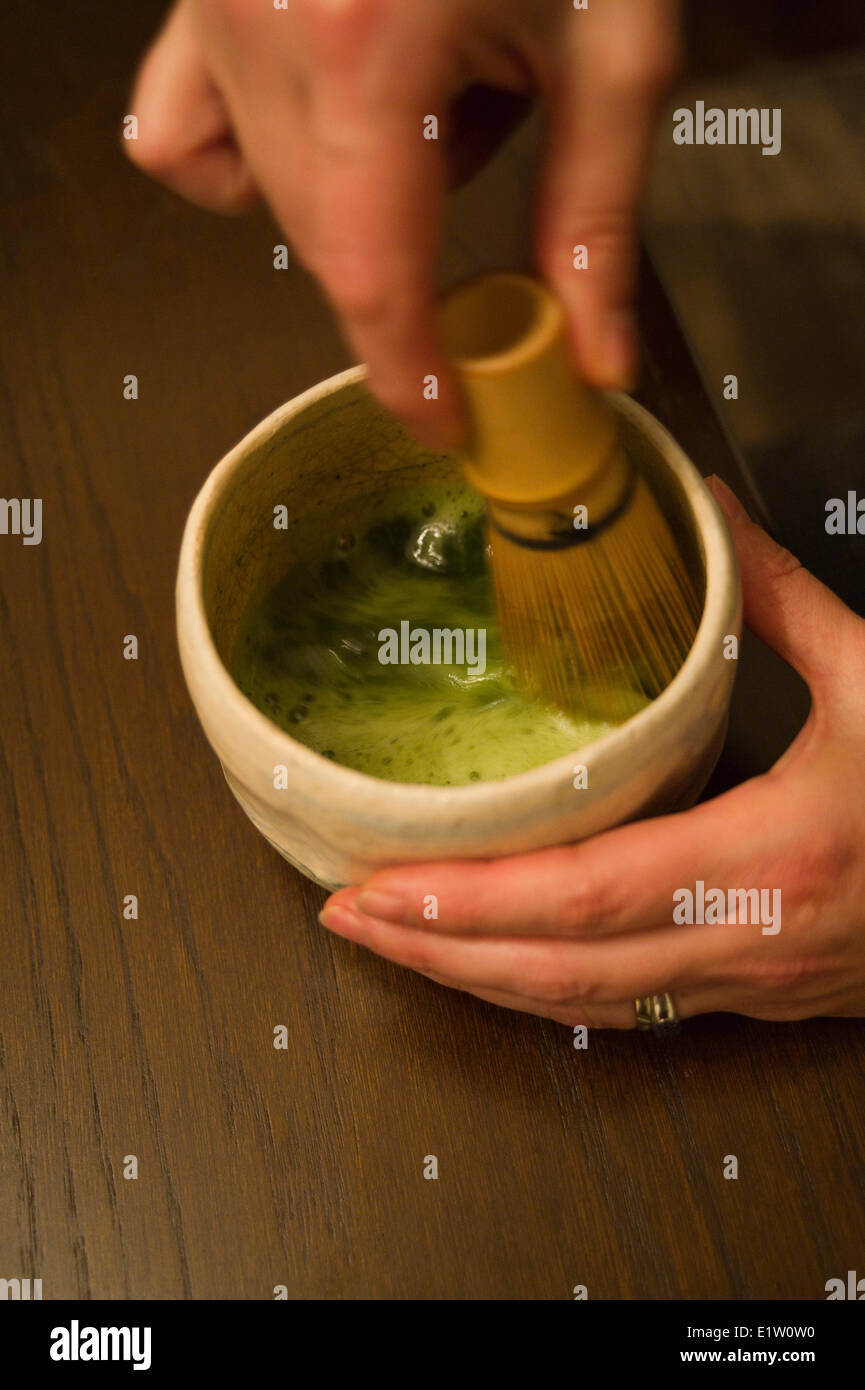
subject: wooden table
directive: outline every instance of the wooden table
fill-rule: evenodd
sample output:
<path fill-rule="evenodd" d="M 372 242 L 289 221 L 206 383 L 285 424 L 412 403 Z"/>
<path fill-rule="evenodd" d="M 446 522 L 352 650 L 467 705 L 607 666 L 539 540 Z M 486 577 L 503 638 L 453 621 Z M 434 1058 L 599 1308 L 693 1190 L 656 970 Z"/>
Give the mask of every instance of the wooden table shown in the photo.
<path fill-rule="evenodd" d="M 233 224 L 186 207 L 125 166 L 115 136 L 131 66 L 161 6 L 140 3 L 119 22 L 107 0 L 51 4 L 13 6 L 0 93 L 5 110 L 0 219 L 5 327 L 0 377 L 4 496 L 43 498 L 44 538 L 37 547 L 0 535 L 2 885 L 3 967 L 0 988 L 0 1277 L 42 1278 L 44 1297 L 271 1299 L 278 1284 L 293 1298 L 564 1298 L 583 1283 L 592 1298 L 823 1297 L 824 1282 L 865 1260 L 861 1102 L 863 1027 L 839 1020 L 773 1027 L 724 1016 L 695 1020 L 670 1044 L 637 1035 L 596 1035 L 578 1052 L 567 1028 L 493 1008 L 406 973 L 320 930 L 315 919 L 323 895 L 272 852 L 235 805 L 200 731 L 180 674 L 172 615 L 175 562 L 185 514 L 210 465 L 266 411 L 347 360 L 314 285 L 299 272 L 273 271 L 274 230 L 264 215 Z M 657 284 L 647 277 L 642 297 L 647 366 L 643 394 L 699 462 L 746 488 Z M 770 764 L 808 707 L 800 688 L 753 643 L 742 659 L 730 744 L 716 786 Z M 471 261 L 471 218 L 449 254 Z M 492 180 L 519 176 L 519 158 L 508 156 Z M 727 1154 L 739 1156 L 739 1181 L 722 1179 Z M 139 399 L 124 400 L 123 378 L 138 376 Z M 423 1179 L 427 1154 L 438 1156 L 438 1181 Z M 274 1027 L 288 1028 L 288 1050 L 273 1048 Z M 122 655 L 128 634 L 138 636 L 138 661 Z M 136 895 L 138 919 L 124 918 L 124 899 Z"/>

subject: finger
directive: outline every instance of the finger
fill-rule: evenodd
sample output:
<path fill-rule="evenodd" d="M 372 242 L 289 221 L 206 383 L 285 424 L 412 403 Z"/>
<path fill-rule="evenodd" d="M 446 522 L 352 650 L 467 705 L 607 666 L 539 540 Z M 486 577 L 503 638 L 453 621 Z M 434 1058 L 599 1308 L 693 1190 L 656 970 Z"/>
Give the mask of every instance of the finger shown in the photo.
<path fill-rule="evenodd" d="M 435 934 L 382 922 L 358 911 L 347 889 L 328 901 L 319 918 L 323 926 L 421 974 L 429 971 L 459 982 L 462 988 L 502 991 L 539 1000 L 548 1005 L 567 1005 L 578 1001 L 589 1008 L 665 991 L 682 995 L 695 990 L 735 985 L 748 966 L 745 954 L 752 929 L 731 927 L 665 928 L 585 942 L 545 937 L 473 937 Z"/>
<path fill-rule="evenodd" d="M 417 972 L 436 982 L 505 1008 L 551 1019 L 571 1027 L 584 1026 L 590 1029 L 634 1030 L 637 1022 L 637 999 L 621 1003 L 587 1006 L 579 1000 L 562 1005 L 552 1005 L 510 992 L 468 988 L 460 981 L 429 971 Z M 672 1000 L 677 1016 L 682 1021 L 701 1015 L 719 1012 L 730 1012 L 752 1017 L 782 1020 L 795 1017 L 807 1017 L 817 1011 L 810 1005 L 799 1013 L 788 999 L 773 1005 L 732 993 L 730 987 L 708 987 L 685 991 Z M 837 1011 L 829 1007 L 819 1011 L 824 1014 Z"/>
<path fill-rule="evenodd" d="M 572 1028 L 583 1026 L 591 1030 L 604 1029 L 631 1031 L 636 1029 L 637 1019 L 636 999 L 618 1004 L 594 1005 L 587 1007 L 579 1001 L 556 1006 L 505 991 L 468 988 L 461 982 L 431 971 L 418 972 L 435 982 L 504 1008 L 550 1019 Z M 755 1017 L 770 1016 L 755 1012 L 743 1003 L 734 1004 L 729 990 L 710 988 L 685 992 L 673 1001 L 679 1019 L 683 1021 L 699 1015 L 720 1012 L 733 1012 Z M 775 1017 L 782 1019 L 784 1006 L 779 1005 Z"/>
<path fill-rule="evenodd" d="M 581 1026 L 591 1029 L 633 1030 L 636 1026 L 636 1010 L 634 1004 L 595 1006 L 589 1011 L 579 1005 L 554 1006 L 518 994 L 473 988 L 466 989 L 460 982 L 429 972 L 421 972 L 428 978 L 447 987 L 456 989 L 499 1007 L 551 1020 L 572 1028 Z"/>
<path fill-rule="evenodd" d="M 188 200 L 215 212 L 232 213 L 243 211 L 257 200 L 257 191 L 250 171 L 236 144 L 227 109 L 204 64 L 190 9 L 182 4 L 174 9 L 146 58 L 138 76 L 131 101 L 131 113 L 138 117 L 138 139 L 123 142 L 124 150 L 134 164 Z"/>
<path fill-rule="evenodd" d="M 571 1027 L 584 1026 L 591 1029 L 608 1028 L 626 1030 L 636 1028 L 636 1011 L 634 1002 L 619 1004 L 595 1005 L 588 1009 L 578 1003 L 570 1002 L 560 1006 L 529 998 L 524 993 L 467 986 L 464 981 L 431 969 L 414 971 L 435 983 L 473 996 L 496 1006 L 553 1020 Z M 342 890 L 339 896 L 341 907 L 335 894 L 325 909 L 328 913 L 327 921 L 322 924 L 340 935 L 340 924 L 344 920 L 339 915 L 341 911 L 352 912 Z"/>
<path fill-rule="evenodd" d="M 828 699 L 843 699 L 849 681 L 838 682 L 838 671 L 850 671 L 851 663 L 861 672 L 864 624 L 848 607 L 750 519 L 738 499 L 720 479 L 714 476 L 706 482 L 729 522 L 739 560 L 742 580 L 744 619 L 753 632 L 794 668 L 812 688 Z"/>
<path fill-rule="evenodd" d="M 465 980 L 430 968 L 415 966 L 408 967 L 441 985 L 463 991 L 500 1006 L 549 1018 L 573 1027 L 631 1029 L 636 1027 L 636 999 L 613 1003 L 587 1002 L 579 997 L 553 1001 L 528 997 L 524 990 L 519 992 L 468 985 Z M 779 1001 L 776 1005 L 748 998 L 738 989 L 730 985 L 713 983 L 677 991 L 673 1002 L 679 1018 L 683 1020 L 703 1014 L 718 1012 L 732 1012 L 760 1018 L 783 1018 L 790 1009 L 789 1001 Z M 362 929 L 350 890 L 342 890 L 329 901 L 319 919 L 326 928 L 360 942 L 358 932 Z M 408 965 L 408 961 L 378 949 L 377 954 L 386 955 L 396 963 Z"/>
<path fill-rule="evenodd" d="M 558 76 L 553 79 L 548 96 L 550 110 L 547 152 L 538 211 L 536 242 L 539 263 L 569 312 L 577 360 L 583 373 L 599 387 L 629 387 L 636 373 L 636 334 L 631 305 L 636 258 L 637 210 L 646 175 L 655 115 L 678 62 L 676 7 L 670 0 L 642 0 L 638 6 L 626 0 L 613 0 L 573 16 L 567 30 L 568 48 Z M 577 247 L 586 247 L 586 262 L 581 266 Z"/>
<path fill-rule="evenodd" d="M 416 137 L 379 127 L 366 147 L 353 152 L 319 151 L 316 175 L 317 190 L 312 235 L 316 240 L 305 258 L 322 281 L 359 359 L 368 363 L 370 388 L 385 407 L 404 421 L 415 436 L 436 448 L 456 447 L 463 433 L 460 398 L 437 336 L 433 274 L 434 248 L 432 237 L 440 215 L 440 171 L 431 169 L 429 152 L 418 153 Z"/>
<path fill-rule="evenodd" d="M 317 79 L 312 92 L 311 127 L 315 164 L 312 190 L 312 225 L 304 257 L 322 281 L 361 360 L 368 362 L 370 388 L 419 438 L 436 447 L 455 447 L 464 431 L 461 397 L 438 338 L 434 273 L 445 181 L 439 140 L 424 138 L 425 118 L 431 114 L 443 119 L 445 80 L 432 51 L 425 52 L 422 64 L 405 45 L 409 34 L 416 44 L 435 44 L 406 23 L 394 25 L 388 35 L 353 30 L 350 14 L 345 23 L 334 21 L 316 32 Z"/>
<path fill-rule="evenodd" d="M 382 920 L 435 931 L 512 935 L 603 936 L 673 922 L 674 892 L 699 878 L 712 883 L 736 882 L 752 887 L 741 847 L 758 839 L 766 855 L 775 854 L 775 832 L 766 830 L 764 802 L 755 781 L 684 813 L 618 827 L 578 844 L 486 861 L 457 860 L 391 868 L 375 874 L 359 889 L 359 909 Z"/>

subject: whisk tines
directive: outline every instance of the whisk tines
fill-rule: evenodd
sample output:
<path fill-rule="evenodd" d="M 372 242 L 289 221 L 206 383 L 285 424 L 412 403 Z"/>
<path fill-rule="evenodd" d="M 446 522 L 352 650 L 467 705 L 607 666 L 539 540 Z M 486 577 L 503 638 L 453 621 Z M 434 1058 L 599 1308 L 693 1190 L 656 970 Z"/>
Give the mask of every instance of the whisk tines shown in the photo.
<path fill-rule="evenodd" d="M 505 652 L 520 685 L 537 698 L 571 715 L 620 722 L 665 689 L 683 662 L 694 639 L 700 613 L 698 596 L 670 527 L 641 476 L 637 478 L 626 509 L 616 522 L 582 544 L 543 549 L 527 547 L 490 525 L 493 578 Z"/>

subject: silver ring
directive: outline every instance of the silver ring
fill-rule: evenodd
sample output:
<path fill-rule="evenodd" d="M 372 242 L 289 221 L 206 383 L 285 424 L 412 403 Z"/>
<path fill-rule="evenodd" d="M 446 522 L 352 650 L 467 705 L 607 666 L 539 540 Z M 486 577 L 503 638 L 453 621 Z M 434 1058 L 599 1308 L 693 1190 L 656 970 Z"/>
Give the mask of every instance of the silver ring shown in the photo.
<path fill-rule="evenodd" d="M 662 993 L 635 999 L 637 1029 L 670 1035 L 678 1031 L 681 1023 L 670 993 Z"/>

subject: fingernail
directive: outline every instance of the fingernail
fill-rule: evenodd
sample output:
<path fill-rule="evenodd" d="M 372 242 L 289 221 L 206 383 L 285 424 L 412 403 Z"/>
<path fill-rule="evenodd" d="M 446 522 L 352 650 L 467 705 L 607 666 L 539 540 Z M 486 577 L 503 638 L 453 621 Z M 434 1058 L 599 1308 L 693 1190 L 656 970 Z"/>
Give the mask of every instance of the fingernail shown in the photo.
<path fill-rule="evenodd" d="M 350 937 L 356 933 L 360 926 L 359 918 L 354 911 L 344 907 L 327 904 L 319 914 L 318 921 L 327 929 L 345 937 Z"/>
<path fill-rule="evenodd" d="M 733 492 L 721 478 L 713 474 L 706 481 L 715 499 L 726 517 L 730 520 L 741 521 L 749 519 L 746 510 Z"/>
<path fill-rule="evenodd" d="M 601 338 L 601 365 L 604 377 L 611 389 L 630 391 L 634 389 L 636 378 L 636 332 L 633 316 L 626 311 L 617 311 L 608 317 L 603 328 Z"/>
<path fill-rule="evenodd" d="M 402 923 L 404 919 L 402 900 L 394 895 L 375 890 L 363 890 L 357 899 L 359 909 L 365 914 L 374 918 L 391 923 Z"/>

